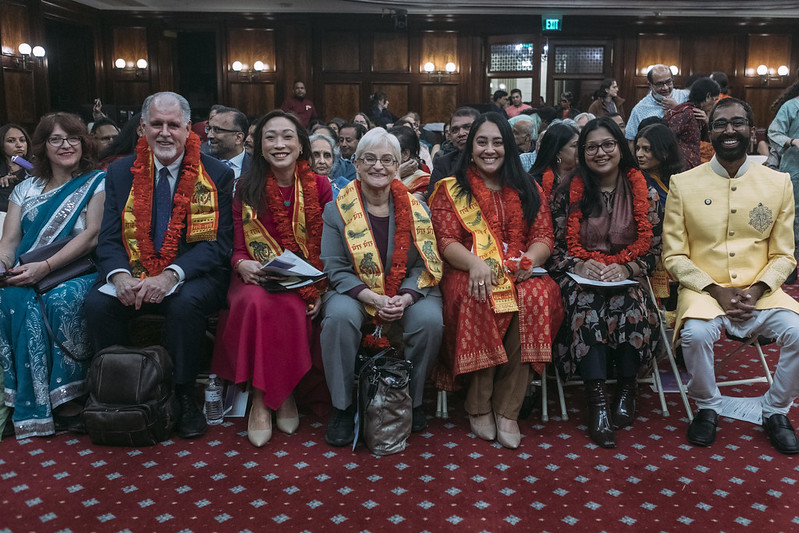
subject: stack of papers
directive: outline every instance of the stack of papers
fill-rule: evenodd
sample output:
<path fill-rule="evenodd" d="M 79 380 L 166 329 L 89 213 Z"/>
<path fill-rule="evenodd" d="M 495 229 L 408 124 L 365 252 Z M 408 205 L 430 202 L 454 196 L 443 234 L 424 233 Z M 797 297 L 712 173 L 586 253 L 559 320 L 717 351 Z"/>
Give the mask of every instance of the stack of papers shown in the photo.
<path fill-rule="evenodd" d="M 289 250 L 285 250 L 282 255 L 268 262 L 262 266 L 261 270 L 266 273 L 270 282 L 277 283 L 288 290 L 297 288 L 312 284 L 325 278 L 324 272 L 320 271 Z"/>

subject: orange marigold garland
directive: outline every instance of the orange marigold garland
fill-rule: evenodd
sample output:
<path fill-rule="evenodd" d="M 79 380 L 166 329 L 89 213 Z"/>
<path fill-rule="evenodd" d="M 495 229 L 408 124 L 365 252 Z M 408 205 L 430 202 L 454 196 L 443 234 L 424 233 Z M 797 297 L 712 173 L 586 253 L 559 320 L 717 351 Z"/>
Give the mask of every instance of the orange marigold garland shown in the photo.
<path fill-rule="evenodd" d="M 551 198 L 554 187 L 555 176 L 554 172 L 550 166 L 545 171 L 542 176 L 542 186 L 544 193 L 544 199 L 548 200 Z"/>
<path fill-rule="evenodd" d="M 567 243 L 569 255 L 584 260 L 593 259 L 606 265 L 629 262 L 642 256 L 651 248 L 652 226 L 648 218 L 649 203 L 648 196 L 648 188 L 643 174 L 634 168 L 627 173 L 627 178 L 630 182 L 633 194 L 633 213 L 638 235 L 635 241 L 617 253 L 612 255 L 597 251 L 587 251 L 580 242 L 580 230 L 583 214 L 579 206 L 584 194 L 584 184 L 581 177 L 575 175 L 571 182 L 569 200 L 570 210 L 567 226 Z"/>
<path fill-rule="evenodd" d="M 385 295 L 392 299 L 397 294 L 404 279 L 407 271 L 407 259 L 412 239 L 413 223 L 410 200 L 408 196 L 408 189 L 400 180 L 394 179 L 390 187 L 394 206 L 395 224 L 394 247 L 391 259 L 391 267 L 385 278 Z M 382 320 L 376 315 L 373 319 L 375 331 L 363 338 L 363 346 L 375 349 L 382 349 L 390 346 L 388 338 L 382 335 Z M 361 185 L 360 181 L 356 181 L 356 186 L 360 198 Z"/>
<path fill-rule="evenodd" d="M 518 192 L 508 186 L 504 186 L 501 192 L 506 219 L 507 234 L 509 238 L 508 246 L 503 258 L 503 264 L 506 258 L 520 257 L 526 250 L 525 242 L 527 224 L 525 223 L 521 201 Z M 467 171 L 467 178 L 473 197 L 478 203 L 483 218 L 487 223 L 495 237 L 499 239 L 504 238 L 498 215 L 495 211 L 490 191 L 486 186 L 484 180 L 478 175 L 474 166 L 470 166 Z"/>
<path fill-rule="evenodd" d="M 316 184 L 316 176 L 311 170 L 307 162 L 299 159 L 296 164 L 296 176 L 295 187 L 298 181 L 303 192 L 307 239 L 305 243 L 309 257 L 305 258 L 315 267 L 321 271 L 323 267 L 320 256 L 321 251 L 322 209 L 319 203 L 319 196 Z M 281 245 L 299 256 L 304 257 L 293 231 L 290 207 L 285 206 L 277 181 L 273 173 L 269 171 L 266 178 L 266 190 L 267 204 L 278 229 Z M 307 285 L 298 289 L 300 295 L 306 303 L 313 304 L 320 296 L 320 288 L 326 287 L 328 281 L 324 280 L 312 285 Z"/>
<path fill-rule="evenodd" d="M 192 132 L 187 139 L 181 173 L 173 199 L 173 210 L 160 252 L 155 251 L 151 234 L 152 222 L 152 205 L 154 192 L 151 150 L 145 138 L 141 138 L 137 145 L 137 157 L 132 168 L 133 182 L 133 212 L 136 223 L 135 234 L 138 244 L 141 262 L 150 277 L 161 274 L 164 268 L 172 263 L 176 257 L 181 234 L 186 225 L 186 219 L 200 166 L 200 138 Z"/>

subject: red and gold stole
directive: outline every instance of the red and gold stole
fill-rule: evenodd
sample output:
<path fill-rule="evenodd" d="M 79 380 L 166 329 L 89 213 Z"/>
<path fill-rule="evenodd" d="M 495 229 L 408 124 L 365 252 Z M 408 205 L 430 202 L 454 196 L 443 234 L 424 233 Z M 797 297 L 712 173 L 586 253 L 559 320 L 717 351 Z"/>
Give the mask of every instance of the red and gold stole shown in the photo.
<path fill-rule="evenodd" d="M 476 196 L 472 195 L 471 201 L 467 201 L 467 195 L 461 194 L 461 189 L 454 177 L 449 177 L 436 183 L 434 194 L 445 194 L 454 207 L 454 211 L 460 222 L 462 227 L 473 236 L 473 248 L 471 252 L 487 263 L 497 276 L 498 285 L 492 286 L 491 297 L 491 303 L 495 313 L 518 312 L 515 287 L 509 277 L 505 275 L 503 264 L 505 260 L 502 245 L 502 235 L 496 235 L 487 223 L 478 203 Z"/>
<path fill-rule="evenodd" d="M 145 138 L 140 139 L 137 146 L 137 156 L 131 171 L 133 175 L 133 183 L 122 214 L 123 240 L 130 261 L 133 277 L 142 275 L 154 276 L 159 274 L 176 259 L 179 242 L 184 228 L 186 242 L 211 241 L 216 239 L 219 222 L 219 205 L 217 188 L 200 161 L 200 138 L 192 132 L 187 139 L 182 167 L 173 199 L 173 210 L 160 253 L 155 252 L 151 233 L 155 167 L 152 152 Z"/>
<path fill-rule="evenodd" d="M 407 269 L 407 255 L 411 239 L 426 266 L 417 280 L 417 287 L 421 289 L 437 285 L 442 278 L 442 260 L 438 254 L 434 230 L 429 216 L 419 201 L 411 195 L 401 181 L 395 179 L 391 184 L 391 192 L 394 203 L 395 226 L 394 249 L 391 259 L 392 264 L 387 277 L 369 224 L 360 191 L 360 181 L 354 180 L 341 191 L 336 200 L 336 205 L 344 223 L 344 235 L 349 250 L 352 255 L 356 274 L 374 292 L 392 297 L 396 295 L 405 277 Z M 368 305 L 364 307 L 370 315 L 374 316 L 377 310 Z"/>

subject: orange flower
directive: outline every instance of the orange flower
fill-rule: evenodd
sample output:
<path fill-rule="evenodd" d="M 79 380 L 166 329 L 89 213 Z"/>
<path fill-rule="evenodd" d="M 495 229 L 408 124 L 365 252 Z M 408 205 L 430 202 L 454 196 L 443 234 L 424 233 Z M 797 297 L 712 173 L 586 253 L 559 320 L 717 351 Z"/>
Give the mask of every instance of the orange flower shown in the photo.
<path fill-rule="evenodd" d="M 551 198 L 554 185 L 554 172 L 551 168 L 547 168 L 543 174 L 542 179 L 542 186 L 544 193 L 544 199 L 548 200 Z"/>
<path fill-rule="evenodd" d="M 606 265 L 620 263 L 625 263 L 639 258 L 650 249 L 652 236 L 652 225 L 648 219 L 649 202 L 648 197 L 648 188 L 643 174 L 634 168 L 627 173 L 627 178 L 631 184 L 633 195 L 633 213 L 638 235 L 636 240 L 616 254 L 611 255 L 598 251 L 587 251 L 580 242 L 580 230 L 583 214 L 579 206 L 584 194 L 584 184 L 581 177 L 574 176 L 570 185 L 569 203 L 570 209 L 567 226 L 567 244 L 569 255 L 584 260 L 593 259 Z"/>
<path fill-rule="evenodd" d="M 306 161 L 298 160 L 296 164 L 296 180 L 302 188 L 306 221 L 305 244 L 309 257 L 304 258 L 319 270 L 323 271 L 323 265 L 320 258 L 322 226 L 322 209 L 319 203 L 319 196 L 316 184 L 316 177 Z M 266 194 L 268 206 L 278 229 L 280 241 L 284 249 L 290 250 L 299 256 L 305 257 L 296 239 L 293 229 L 293 222 L 289 209 L 284 203 L 274 174 L 269 170 L 266 179 Z M 306 303 L 310 304 L 315 302 L 320 295 L 320 287 L 325 288 L 327 284 L 326 279 L 311 285 L 307 285 L 298 289 L 299 293 Z"/>
<path fill-rule="evenodd" d="M 410 201 L 407 187 L 399 180 L 393 180 L 390 186 L 394 207 L 395 223 L 394 248 L 391 259 L 391 268 L 385 276 L 385 295 L 391 298 L 396 295 L 406 275 L 408 251 L 411 245 L 413 225 L 413 220 Z M 374 334 L 369 334 L 362 339 L 365 346 L 373 348 L 386 348 L 390 345 L 387 336 L 374 337 Z M 382 321 L 376 315 L 373 320 L 377 330 Z M 358 179 L 356 183 L 359 199 L 361 196 L 361 183 Z"/>
<path fill-rule="evenodd" d="M 173 210 L 160 252 L 156 254 L 151 234 L 153 192 L 154 194 L 151 150 L 145 138 L 140 139 L 137 146 L 137 157 L 132 168 L 133 212 L 136 222 L 135 235 L 138 242 L 141 262 L 150 277 L 159 275 L 167 265 L 171 265 L 177 255 L 178 246 L 182 231 L 186 224 L 186 219 L 200 167 L 200 138 L 191 131 L 186 143 L 182 169 L 173 199 Z"/>

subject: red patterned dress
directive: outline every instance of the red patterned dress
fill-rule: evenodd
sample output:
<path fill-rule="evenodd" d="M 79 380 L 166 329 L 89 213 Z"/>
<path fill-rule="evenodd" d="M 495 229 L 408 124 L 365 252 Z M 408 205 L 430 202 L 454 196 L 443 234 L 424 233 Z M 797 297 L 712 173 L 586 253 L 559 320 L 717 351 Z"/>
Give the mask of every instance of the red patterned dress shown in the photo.
<path fill-rule="evenodd" d="M 489 301 L 481 302 L 468 295 L 469 273 L 454 268 L 445 260 L 442 280 L 440 286 L 443 298 L 444 346 L 433 374 L 437 388 L 445 390 L 455 390 L 460 384 L 456 382 L 457 376 L 506 363 L 507 356 L 502 342 L 515 313 L 494 313 Z M 536 371 L 542 372 L 544 363 L 551 361 L 553 339 L 562 321 L 564 314 L 559 287 L 548 275 L 530 278 L 516 285 L 521 345 L 521 361 L 533 364 Z M 455 242 L 461 243 L 466 249 L 472 250 L 473 236 L 461 224 L 454 207 L 445 194 L 436 194 L 431 201 L 431 216 L 441 255 L 447 246 Z M 554 242 L 551 214 L 546 201 L 542 199 L 535 222 L 527 228 L 527 247 L 538 241 L 553 249 Z M 489 216 L 497 217 L 501 226 L 503 241 L 509 242 L 510 238 L 503 206 L 501 191 L 491 191 L 493 209 Z"/>

